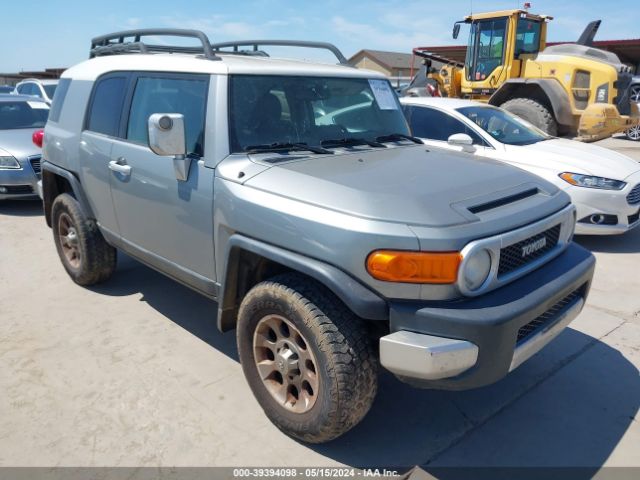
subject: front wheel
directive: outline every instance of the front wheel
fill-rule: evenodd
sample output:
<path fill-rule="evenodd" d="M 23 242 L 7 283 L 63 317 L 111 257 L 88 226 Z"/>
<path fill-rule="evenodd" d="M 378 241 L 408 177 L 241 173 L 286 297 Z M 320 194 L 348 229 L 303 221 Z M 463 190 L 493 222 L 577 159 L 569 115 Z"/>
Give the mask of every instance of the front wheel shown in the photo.
<path fill-rule="evenodd" d="M 245 376 L 256 398 L 271 421 L 288 435 L 310 443 L 326 442 L 340 436 L 357 424 L 366 414 L 370 408 L 377 390 L 377 364 L 372 343 L 364 324 L 324 287 L 298 274 L 285 274 L 259 284 L 252 288 L 243 300 L 238 314 L 237 337 L 239 354 Z"/>
<path fill-rule="evenodd" d="M 502 104 L 500 107 L 526 120 L 530 123 L 542 130 L 549 135 L 553 136 L 557 136 L 558 132 L 558 124 L 550 110 L 544 105 L 532 99 L 526 98 L 515 98 Z"/>

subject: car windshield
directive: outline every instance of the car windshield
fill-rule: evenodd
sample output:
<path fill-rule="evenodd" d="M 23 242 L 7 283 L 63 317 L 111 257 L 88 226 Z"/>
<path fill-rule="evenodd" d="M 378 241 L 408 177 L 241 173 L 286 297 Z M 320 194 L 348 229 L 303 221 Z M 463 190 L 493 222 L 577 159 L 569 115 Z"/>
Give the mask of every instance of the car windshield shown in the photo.
<path fill-rule="evenodd" d="M 488 106 L 474 106 L 459 108 L 457 110 L 479 126 L 495 139 L 502 143 L 512 145 L 527 145 L 546 140 L 550 138 L 547 134 L 520 118 L 504 110 Z"/>
<path fill-rule="evenodd" d="M 43 85 L 45 91 L 50 100 L 51 99 L 52 99 L 54 94 L 57 87 L 57 84 L 50 84 L 46 85 Z"/>
<path fill-rule="evenodd" d="M 301 145 L 328 147 L 362 145 L 368 147 L 380 137 L 394 134 L 409 135 L 409 130 L 396 95 L 388 81 L 381 79 L 307 77 L 297 76 L 276 76 L 232 75 L 230 79 L 230 141 L 233 153 L 251 150 L 284 147 L 295 144 L 299 150 Z"/>
<path fill-rule="evenodd" d="M 0 130 L 22 129 L 33 128 L 43 128 L 47 120 L 49 109 L 45 103 L 36 101 L 22 101 L 18 102 L 0 102 Z"/>

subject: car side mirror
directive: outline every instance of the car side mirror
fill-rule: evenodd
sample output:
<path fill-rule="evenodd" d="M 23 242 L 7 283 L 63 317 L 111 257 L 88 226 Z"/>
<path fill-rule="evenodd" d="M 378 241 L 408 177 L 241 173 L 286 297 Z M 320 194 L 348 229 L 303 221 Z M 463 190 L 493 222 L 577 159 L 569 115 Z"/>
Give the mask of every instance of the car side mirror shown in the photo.
<path fill-rule="evenodd" d="M 453 27 L 452 35 L 453 39 L 457 39 L 460 31 L 460 25 L 459 23 L 455 23 Z"/>
<path fill-rule="evenodd" d="M 174 169 L 177 180 L 186 181 L 189 174 L 191 159 L 186 156 L 186 139 L 184 123 L 184 115 L 175 113 L 157 113 L 151 115 L 148 120 L 148 128 L 149 148 L 156 154 L 162 156 L 173 156 Z"/>
<path fill-rule="evenodd" d="M 454 146 L 458 146 L 463 147 L 464 150 L 474 150 L 473 145 L 473 139 L 468 135 L 464 133 L 458 133 L 452 135 L 448 137 L 448 144 Z"/>

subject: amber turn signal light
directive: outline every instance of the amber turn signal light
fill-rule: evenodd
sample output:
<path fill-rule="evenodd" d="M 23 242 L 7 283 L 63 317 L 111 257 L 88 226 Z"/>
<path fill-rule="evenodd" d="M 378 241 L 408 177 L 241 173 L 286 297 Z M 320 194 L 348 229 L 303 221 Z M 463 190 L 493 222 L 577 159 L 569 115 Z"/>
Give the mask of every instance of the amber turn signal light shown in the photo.
<path fill-rule="evenodd" d="M 368 256 L 366 264 L 367 270 L 373 278 L 384 281 L 408 283 L 445 284 L 456 283 L 459 266 L 462 258 L 459 252 L 420 252 L 379 250 L 373 252 Z"/>

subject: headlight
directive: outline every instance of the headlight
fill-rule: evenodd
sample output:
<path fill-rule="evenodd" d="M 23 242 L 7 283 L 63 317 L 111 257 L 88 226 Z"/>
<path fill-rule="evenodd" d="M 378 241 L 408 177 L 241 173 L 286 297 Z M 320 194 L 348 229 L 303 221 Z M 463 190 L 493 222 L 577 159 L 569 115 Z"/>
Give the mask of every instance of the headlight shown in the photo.
<path fill-rule="evenodd" d="M 464 265 L 462 273 L 462 279 L 466 288 L 470 291 L 476 290 L 482 286 L 490 274 L 491 268 L 491 256 L 487 250 L 483 249 L 479 249 L 464 258 Z"/>
<path fill-rule="evenodd" d="M 596 95 L 596 102 L 603 103 L 608 103 L 609 89 L 609 85 L 610 84 L 606 83 L 601 85 L 597 88 Z"/>
<path fill-rule="evenodd" d="M 564 180 L 572 185 L 589 188 L 612 190 L 621 190 L 626 186 L 625 182 L 617 180 L 601 177 L 585 175 L 567 172 L 565 172 L 558 175 Z"/>
<path fill-rule="evenodd" d="M 21 168 L 20 164 L 18 162 L 14 157 L 10 156 L 0 156 L 0 168 L 5 169 L 17 169 Z"/>

